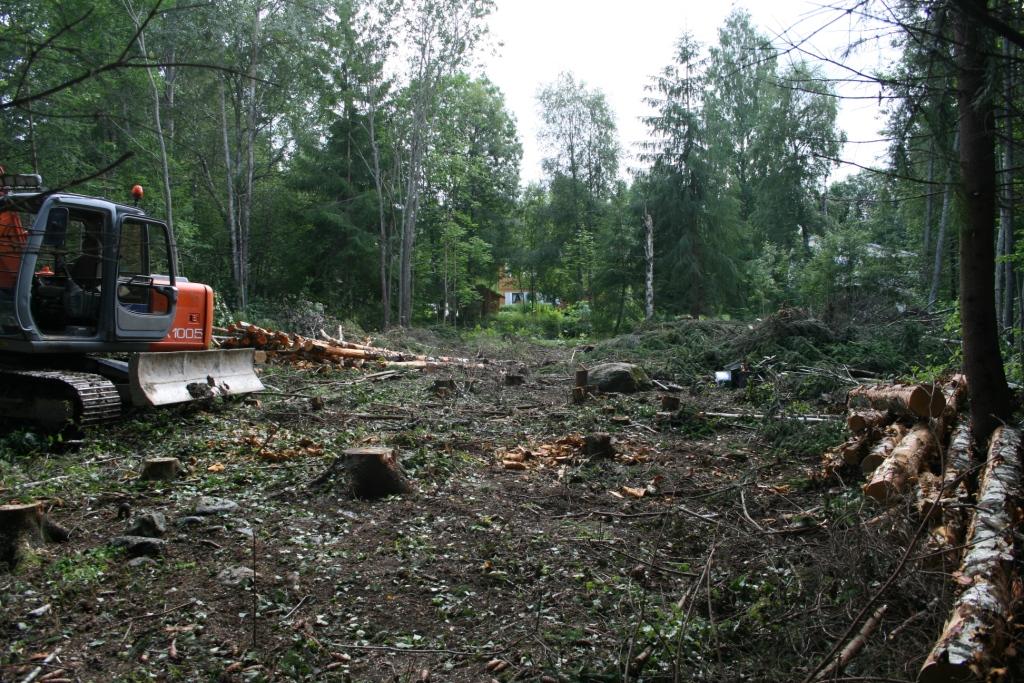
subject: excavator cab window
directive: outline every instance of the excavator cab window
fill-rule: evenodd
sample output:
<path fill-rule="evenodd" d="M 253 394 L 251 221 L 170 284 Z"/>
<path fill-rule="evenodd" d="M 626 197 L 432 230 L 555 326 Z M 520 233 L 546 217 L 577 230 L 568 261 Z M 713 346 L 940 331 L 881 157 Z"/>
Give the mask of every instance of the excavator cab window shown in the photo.
<path fill-rule="evenodd" d="M 46 334 L 80 336 L 92 336 L 96 334 L 100 314 L 103 253 L 103 230 L 105 218 L 102 212 L 78 208 L 55 207 L 48 213 L 45 231 L 37 258 L 32 293 L 32 315 L 41 331 Z"/>
<path fill-rule="evenodd" d="M 170 282 L 171 268 L 169 242 L 166 228 L 162 224 L 125 219 L 121 231 L 118 264 L 118 300 L 120 305 L 136 313 L 147 314 L 166 314 L 172 304 L 163 286 Z"/>

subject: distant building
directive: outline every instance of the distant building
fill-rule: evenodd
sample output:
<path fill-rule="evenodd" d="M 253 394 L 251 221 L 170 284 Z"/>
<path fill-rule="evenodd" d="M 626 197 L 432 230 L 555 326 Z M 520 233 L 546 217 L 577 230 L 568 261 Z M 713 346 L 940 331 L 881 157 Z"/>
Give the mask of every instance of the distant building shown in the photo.
<path fill-rule="evenodd" d="M 501 294 L 503 306 L 528 303 L 534 300 L 535 294 L 532 290 L 524 287 L 524 278 L 517 278 L 510 275 L 507 271 L 503 270 L 498 282 L 497 291 Z M 536 302 L 553 304 L 557 305 L 558 301 L 542 294 L 536 294 Z"/>

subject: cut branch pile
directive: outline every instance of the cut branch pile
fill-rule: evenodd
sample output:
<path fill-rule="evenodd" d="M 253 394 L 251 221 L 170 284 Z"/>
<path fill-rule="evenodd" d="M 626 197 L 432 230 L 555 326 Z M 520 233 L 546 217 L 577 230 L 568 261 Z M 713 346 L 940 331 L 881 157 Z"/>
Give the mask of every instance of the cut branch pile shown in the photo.
<path fill-rule="evenodd" d="M 459 366 L 471 368 L 483 368 L 486 361 L 442 356 L 436 357 L 398 352 L 365 344 L 344 341 L 328 337 L 323 341 L 281 331 L 269 330 L 252 324 L 239 321 L 231 324 L 224 330 L 226 334 L 221 344 L 222 348 L 252 348 L 266 352 L 267 359 L 300 363 L 304 362 L 321 365 L 329 364 L 347 367 L 363 367 L 369 364 L 373 367 L 402 367 L 425 368 Z"/>
<path fill-rule="evenodd" d="M 521 445 L 508 449 L 497 449 L 496 460 L 507 470 L 526 470 L 552 468 L 591 458 L 613 458 L 617 461 L 626 464 L 634 464 L 644 462 L 649 458 L 651 451 L 647 446 L 635 446 L 627 452 L 621 452 L 616 448 L 608 434 L 596 433 L 587 435 L 571 434 L 552 442 L 538 445 Z"/>

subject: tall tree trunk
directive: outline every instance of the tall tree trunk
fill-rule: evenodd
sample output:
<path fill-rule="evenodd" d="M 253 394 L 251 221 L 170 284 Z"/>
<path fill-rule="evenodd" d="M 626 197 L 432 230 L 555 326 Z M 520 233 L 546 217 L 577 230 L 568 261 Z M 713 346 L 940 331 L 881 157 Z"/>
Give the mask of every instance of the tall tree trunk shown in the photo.
<path fill-rule="evenodd" d="M 241 278 L 238 241 L 238 226 L 236 210 L 235 170 L 232 158 L 228 127 L 224 75 L 219 82 L 223 150 L 225 165 L 225 178 L 226 186 L 225 209 L 230 242 L 232 273 L 232 280 L 237 284 Z"/>
<path fill-rule="evenodd" d="M 645 207 L 644 216 L 644 224 L 645 236 L 644 247 L 645 269 L 645 320 L 652 320 L 654 313 L 654 257 L 653 220 L 650 214 Z"/>
<path fill-rule="evenodd" d="M 1009 40 L 1003 40 L 1003 55 L 1006 66 L 1003 86 L 1006 105 L 1002 162 L 1002 201 L 1000 207 L 1000 231 L 1003 235 L 1003 253 L 1008 256 L 1012 256 L 1015 250 L 1014 217 L 1014 187 L 1015 165 L 1013 119 L 1011 112 L 1014 90 L 1014 69 L 1012 61 L 1014 50 Z M 1011 347 L 1014 322 L 1014 299 L 1016 291 L 1016 274 L 1014 264 L 1008 259 L 1000 266 L 1003 273 L 1003 291 L 1001 315 L 1003 329 L 1009 332 Z"/>
<path fill-rule="evenodd" d="M 381 172 L 379 144 L 377 139 L 375 122 L 376 114 L 376 106 L 375 101 L 371 106 L 368 113 L 368 126 L 373 165 L 372 172 L 378 200 L 379 238 L 379 271 L 382 313 L 382 329 L 387 330 L 391 323 L 390 316 L 391 310 L 388 268 L 390 257 L 390 240 L 385 212 L 385 199 Z"/>
<path fill-rule="evenodd" d="M 32 166 L 32 173 L 39 173 L 37 145 L 34 128 L 34 115 L 30 110 L 28 113 L 29 134 Z"/>
<path fill-rule="evenodd" d="M 258 3 L 254 10 L 250 55 L 245 92 L 245 121 L 244 150 L 245 160 L 242 192 L 239 197 L 239 217 L 238 242 L 239 278 L 237 284 L 240 308 L 247 308 L 249 299 L 249 257 L 255 178 L 255 150 L 257 138 L 257 98 L 256 87 L 258 72 L 259 44 L 261 29 L 261 7 Z"/>
<path fill-rule="evenodd" d="M 399 326 L 411 327 L 412 305 L 412 260 L 418 211 L 420 187 L 419 181 L 420 159 L 420 147 L 419 132 L 414 132 L 406 185 L 406 192 L 402 222 L 399 282 Z"/>
<path fill-rule="evenodd" d="M 958 73 L 958 100 L 961 142 L 960 149 L 961 186 L 966 214 L 960 230 L 960 302 L 964 365 L 969 387 L 972 428 L 977 444 L 985 444 L 992 430 L 1010 417 L 1010 398 L 1001 357 L 993 291 L 994 258 L 993 227 L 996 203 L 995 124 L 992 101 L 985 91 L 989 49 L 979 23 L 967 13 L 980 17 L 988 16 L 987 0 L 962 0 L 961 5 L 971 9 L 962 9 L 957 18 L 955 54 Z"/>
<path fill-rule="evenodd" d="M 412 129 L 410 133 L 410 153 L 407 171 L 402 228 L 400 258 L 399 291 L 399 326 L 411 327 L 413 290 L 412 265 L 413 250 L 415 242 L 417 219 L 420 198 L 423 155 L 426 139 L 429 114 L 427 110 L 430 104 L 432 86 L 428 76 L 419 83 L 419 91 L 414 101 Z"/>
<path fill-rule="evenodd" d="M 154 122 L 159 143 L 162 174 L 162 191 L 165 207 L 165 219 L 173 235 L 173 205 L 168 155 L 161 115 L 161 99 L 159 90 L 151 68 L 146 68 L 146 72 L 152 93 L 154 110 Z M 139 47 L 143 55 L 147 54 L 145 43 L 144 32 L 140 31 L 138 37 Z M 135 21 L 137 28 L 139 25 L 139 20 L 136 16 Z"/>
<path fill-rule="evenodd" d="M 627 290 L 628 286 L 626 281 L 623 280 L 620 291 L 618 311 L 615 325 L 613 331 L 613 335 L 618 335 L 624 317 L 624 313 Z"/>
<path fill-rule="evenodd" d="M 953 166 L 951 161 L 946 172 L 943 193 L 943 200 L 938 233 L 936 239 L 935 255 L 933 265 L 931 283 L 928 299 L 928 308 L 933 307 L 937 300 L 941 277 L 942 266 L 945 249 L 945 243 L 951 211 L 951 197 L 953 189 Z M 960 147 L 960 130 L 958 129 L 954 139 L 953 151 L 955 155 Z"/>
<path fill-rule="evenodd" d="M 929 155 L 927 177 L 927 183 L 928 191 L 925 198 L 925 210 L 923 230 L 922 249 L 922 255 L 926 256 L 930 253 L 932 224 L 934 212 L 934 198 L 935 154 L 934 136 L 929 142 Z M 922 266 L 925 270 L 927 266 Z"/>

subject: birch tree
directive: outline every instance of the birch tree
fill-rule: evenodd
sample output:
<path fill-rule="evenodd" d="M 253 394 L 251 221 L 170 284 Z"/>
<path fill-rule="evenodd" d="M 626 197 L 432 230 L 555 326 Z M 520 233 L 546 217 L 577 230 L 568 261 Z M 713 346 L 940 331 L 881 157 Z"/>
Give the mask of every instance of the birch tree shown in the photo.
<path fill-rule="evenodd" d="M 399 293 L 399 324 L 408 328 L 412 323 L 413 293 L 413 257 L 422 192 L 427 182 L 424 161 L 437 126 L 433 116 L 444 80 L 467 63 L 487 30 L 483 20 L 493 9 L 493 0 L 423 0 L 405 7 L 402 17 L 402 34 L 409 51 L 407 75 L 407 96 L 408 116 L 405 145 L 404 182 L 400 252 Z"/>

